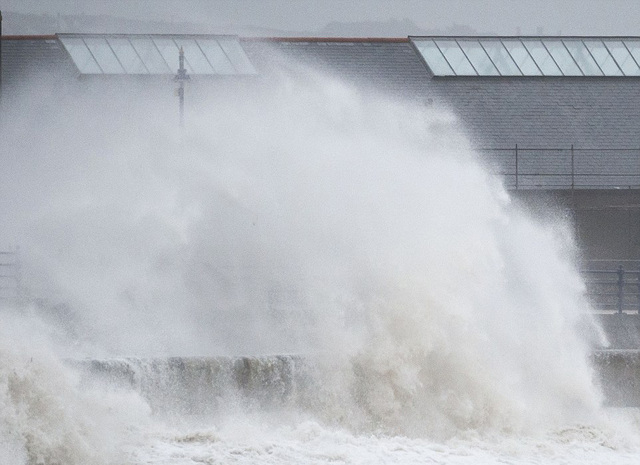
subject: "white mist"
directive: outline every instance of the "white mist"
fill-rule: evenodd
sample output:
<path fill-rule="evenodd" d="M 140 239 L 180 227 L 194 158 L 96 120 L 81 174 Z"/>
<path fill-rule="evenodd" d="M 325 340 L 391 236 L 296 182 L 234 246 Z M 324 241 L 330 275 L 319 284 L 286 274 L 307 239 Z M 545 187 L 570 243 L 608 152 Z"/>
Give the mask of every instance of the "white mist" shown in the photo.
<path fill-rule="evenodd" d="M 588 343 L 577 327 L 589 308 L 574 260 L 577 252 L 567 224 L 540 224 L 511 203 L 507 192 L 474 155 L 452 116 L 443 110 L 419 108 L 362 92 L 322 75 L 305 74 L 302 80 L 283 79 L 275 85 L 215 95 L 198 101 L 191 95 L 185 132 L 176 130 L 171 108 L 145 98 L 133 102 L 89 91 L 71 107 L 56 108 L 37 131 L 25 132 L 25 127 L 4 127 L 9 141 L 20 151 L 5 176 L 3 220 L 5 241 L 21 244 L 25 262 L 25 281 L 32 296 L 45 298 L 45 303 L 28 310 L 50 323 L 45 331 L 56 353 L 69 357 L 156 357 L 298 353 L 312 362 L 321 388 L 303 410 L 313 420 L 282 432 L 281 448 L 296 448 L 310 438 L 353 442 L 356 447 L 374 447 L 362 437 L 453 441 L 469 435 L 526 435 L 600 420 L 600 398 L 588 360 Z M 198 452 L 205 463 L 224 448 L 214 434 Z M 174 463 L 152 448 L 136 455 L 160 463 Z M 411 444 L 432 458 L 441 457 L 431 443 Z M 183 439 L 158 439 L 172 455 Z M 226 432 L 232 445 L 234 428 L 246 430 L 246 418 Z M 271 445 L 279 440 L 256 426 Z M 246 462 L 263 460 L 248 453 Z M 30 144 L 19 143 L 27 132 Z"/>

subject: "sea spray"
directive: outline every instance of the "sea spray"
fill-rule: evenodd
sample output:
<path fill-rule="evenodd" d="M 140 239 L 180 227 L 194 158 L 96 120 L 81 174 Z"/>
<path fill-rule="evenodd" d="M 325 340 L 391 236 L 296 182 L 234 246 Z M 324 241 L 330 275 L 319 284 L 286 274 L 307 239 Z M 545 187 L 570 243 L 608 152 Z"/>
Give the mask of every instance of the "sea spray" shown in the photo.
<path fill-rule="evenodd" d="M 26 332 L 24 315 L 18 319 L 5 307 L 0 347 L 0 444 L 2 463 L 8 465 L 105 465 L 128 459 L 127 448 L 138 435 L 134 433 L 148 424 L 149 412 L 147 404 L 134 391 L 113 389 L 107 384 L 88 389 L 80 385 L 80 378 L 56 355 L 48 336 L 33 328 L 28 331 L 28 339 L 22 339 Z"/>
<path fill-rule="evenodd" d="M 35 163 L 19 164 L 20 183 L 8 180 L 5 194 L 17 202 L 2 214 L 9 226 L 3 233 L 11 243 L 20 242 L 24 257 L 24 278 L 29 296 L 44 293 L 40 312 L 55 310 L 62 301 L 76 319 L 59 331 L 69 337 L 64 352 L 81 357 L 143 357 L 296 354 L 309 362 L 312 394 L 301 399 L 300 413 L 336 430 L 441 439 L 476 434 L 522 434 L 598 418 L 600 398 L 587 357 L 588 346 L 577 324 L 589 308 L 575 264 L 575 244 L 564 221 L 540 223 L 512 204 L 509 195 L 468 146 L 454 117 L 444 110 L 401 103 L 357 90 L 325 75 L 309 74 L 302 81 L 286 78 L 281 82 L 192 100 L 187 128 L 180 134 L 160 112 L 169 110 L 156 102 L 121 99 L 115 94 L 80 96 L 73 109 L 63 107 L 33 138 L 24 160 L 43 158 L 50 171 Z"/>

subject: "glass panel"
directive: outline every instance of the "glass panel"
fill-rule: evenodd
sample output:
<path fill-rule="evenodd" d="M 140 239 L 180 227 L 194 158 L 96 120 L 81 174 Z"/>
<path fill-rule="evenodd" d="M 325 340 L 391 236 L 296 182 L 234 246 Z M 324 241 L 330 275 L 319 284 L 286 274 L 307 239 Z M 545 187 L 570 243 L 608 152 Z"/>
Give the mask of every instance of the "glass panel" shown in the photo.
<path fill-rule="evenodd" d="M 562 73 L 541 41 L 525 41 L 523 42 L 529 52 L 542 72 L 543 75 L 548 76 L 553 76 L 562 75 Z"/>
<path fill-rule="evenodd" d="M 625 40 L 624 43 L 629 51 L 630 51 L 633 57 L 635 58 L 636 62 L 640 64 L 640 41 L 636 40 Z"/>
<path fill-rule="evenodd" d="M 174 72 L 169 67 L 158 51 L 154 44 L 150 38 L 130 38 L 130 41 L 134 47 L 144 64 L 151 74 L 173 74 Z"/>
<path fill-rule="evenodd" d="M 605 44 L 611 54 L 626 76 L 636 76 L 640 74 L 640 70 L 624 44 L 620 41 L 612 41 L 606 40 Z"/>
<path fill-rule="evenodd" d="M 526 76 L 538 76 L 542 74 L 524 46 L 520 41 L 512 40 L 502 42 L 509 52 L 511 56 L 522 72 Z"/>
<path fill-rule="evenodd" d="M 105 74 L 120 74 L 124 73 L 124 69 L 120 64 L 107 42 L 104 38 L 86 37 L 84 41 L 98 63 L 100 67 Z"/>
<path fill-rule="evenodd" d="M 197 42 L 211 65 L 213 68 L 215 74 L 234 74 L 237 72 L 220 46 L 217 40 L 209 39 L 204 39 L 198 38 Z"/>
<path fill-rule="evenodd" d="M 214 70 L 205 57 L 200 48 L 193 39 L 175 39 L 175 41 L 178 46 L 183 48 L 185 57 L 185 66 L 189 65 L 195 74 L 214 74 Z"/>
<path fill-rule="evenodd" d="M 499 75 L 498 71 L 478 41 L 467 41 L 461 40 L 457 41 L 480 76 L 494 75 Z"/>
<path fill-rule="evenodd" d="M 124 38 L 109 38 L 107 40 L 119 61 L 124 68 L 125 72 L 129 74 L 149 74 L 149 71 L 145 67 L 142 61 L 128 39 Z"/>
<path fill-rule="evenodd" d="M 64 46 L 67 50 L 80 73 L 85 74 L 102 74 L 102 71 L 96 62 L 82 39 L 78 38 L 60 37 L 60 39 Z"/>
<path fill-rule="evenodd" d="M 518 76 L 522 74 L 509 55 L 500 41 L 486 41 L 484 40 L 480 42 L 498 69 L 501 75 L 506 76 Z"/>
<path fill-rule="evenodd" d="M 444 76 L 455 75 L 440 51 L 432 40 L 427 41 L 417 41 L 415 42 L 424 59 L 435 76 Z"/>
<path fill-rule="evenodd" d="M 440 40 L 436 42 L 438 46 L 456 74 L 457 75 L 477 75 L 477 74 L 457 43 L 452 40 Z"/>
<path fill-rule="evenodd" d="M 580 41 L 576 40 L 565 40 L 564 43 L 566 47 L 581 69 L 585 76 L 602 76 L 603 74 L 584 44 Z"/>
<path fill-rule="evenodd" d="M 606 76 L 620 76 L 622 73 L 616 64 L 609 52 L 601 41 L 591 40 L 584 42 L 586 46 Z"/>
<path fill-rule="evenodd" d="M 544 42 L 549 52 L 553 57 L 556 63 L 560 68 L 563 74 L 567 76 L 583 76 L 582 72 L 569 53 L 562 42 L 558 40 L 545 40 Z"/>
<path fill-rule="evenodd" d="M 179 48 L 172 39 L 166 38 L 153 37 L 152 39 L 158 50 L 173 73 L 177 73 L 179 66 Z M 185 67 L 188 73 L 193 75 L 193 70 L 188 62 L 185 59 Z"/>
<path fill-rule="evenodd" d="M 237 39 L 227 38 L 219 38 L 218 41 L 221 47 L 239 74 L 258 74 L 249 60 Z"/>

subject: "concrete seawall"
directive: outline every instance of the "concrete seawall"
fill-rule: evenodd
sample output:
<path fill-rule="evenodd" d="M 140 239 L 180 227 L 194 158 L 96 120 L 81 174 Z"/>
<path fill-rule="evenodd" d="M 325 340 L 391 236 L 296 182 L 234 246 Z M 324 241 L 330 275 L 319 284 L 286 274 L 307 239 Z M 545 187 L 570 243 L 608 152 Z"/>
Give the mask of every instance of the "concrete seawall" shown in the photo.
<path fill-rule="evenodd" d="M 595 351 L 592 356 L 592 360 L 597 373 L 598 379 L 605 397 L 605 405 L 619 407 L 640 407 L 640 350 L 610 349 L 612 350 L 605 350 Z"/>
<path fill-rule="evenodd" d="M 640 317 L 637 313 L 633 314 L 622 313 L 600 314 L 597 318 L 603 330 L 607 336 L 610 344 L 608 348 L 613 349 L 617 349 L 640 350 Z"/>
<path fill-rule="evenodd" d="M 263 410 L 298 405 L 309 390 L 308 383 L 310 378 L 305 372 L 305 363 L 301 357 L 283 355 L 258 357 L 179 357 L 160 359 L 140 359 L 134 358 L 103 360 L 68 360 L 68 364 L 80 372 L 82 381 L 86 385 L 97 384 L 136 390 L 145 398 L 154 412 L 164 414 L 207 415 L 235 406 L 248 407 L 258 407 Z"/>
<path fill-rule="evenodd" d="M 70 365 L 79 370 L 84 383 L 106 383 L 111 386 L 134 389 L 146 399 L 154 412 L 161 414 L 204 415 L 213 414 L 235 407 L 257 407 L 263 410 L 301 407 L 312 405 L 317 386 L 311 366 L 300 356 L 284 355 L 280 356 L 246 357 L 181 357 L 161 359 L 127 359 L 70 361 Z M 594 351 L 592 358 L 597 378 L 605 397 L 605 405 L 617 407 L 640 407 L 640 350 L 629 350 L 619 349 Z"/>

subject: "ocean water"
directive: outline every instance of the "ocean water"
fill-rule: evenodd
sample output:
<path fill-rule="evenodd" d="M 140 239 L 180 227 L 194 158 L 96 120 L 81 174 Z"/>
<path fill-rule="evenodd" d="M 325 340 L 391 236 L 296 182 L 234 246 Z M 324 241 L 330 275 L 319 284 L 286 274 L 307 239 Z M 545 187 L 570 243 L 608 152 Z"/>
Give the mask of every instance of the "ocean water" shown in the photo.
<path fill-rule="evenodd" d="M 457 119 L 446 110 L 400 102 L 305 69 L 271 83 L 189 100 L 186 129 L 177 130 L 171 107 L 158 100 L 98 92 L 90 85 L 69 104 L 60 99 L 47 107 L 37 96 L 15 106 L 1 129 L 11 150 L 0 178 L 1 241 L 20 245 L 24 303 L 5 307 L 0 343 L 0 463 L 10 465 L 87 465 L 273 463 L 546 463 L 636 463 L 640 456 L 637 411 L 605 408 L 589 355 L 593 342 L 604 343 L 594 322 L 588 329 L 589 306 L 577 268 L 579 256 L 570 224 L 560 211 L 538 219 L 514 203 L 490 168 L 473 152 Z M 219 382 L 224 370 L 201 371 L 186 363 L 177 376 L 162 361 L 186 358 L 287 355 L 305 360 L 305 373 L 289 385 L 296 373 L 244 370 L 241 384 Z M 88 360 L 121 360 L 139 360 L 129 382 L 104 376 L 93 379 L 77 367 Z M 264 397 L 280 383 L 291 387 L 278 403 Z"/>

